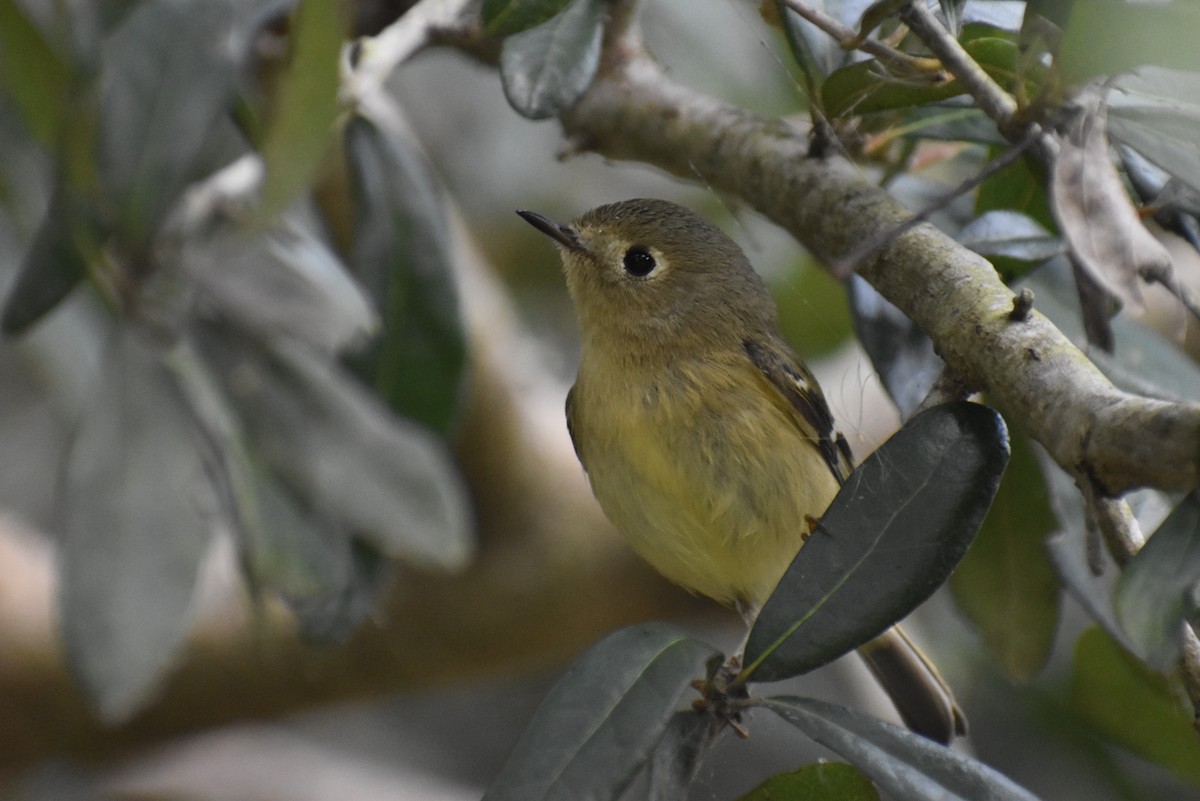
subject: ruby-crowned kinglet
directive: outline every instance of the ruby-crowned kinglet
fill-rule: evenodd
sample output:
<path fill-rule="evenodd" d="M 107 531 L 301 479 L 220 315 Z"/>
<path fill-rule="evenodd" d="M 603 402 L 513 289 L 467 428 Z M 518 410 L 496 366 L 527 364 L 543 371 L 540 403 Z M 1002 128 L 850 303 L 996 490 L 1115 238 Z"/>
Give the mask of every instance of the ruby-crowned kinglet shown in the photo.
<path fill-rule="evenodd" d="M 851 456 L 815 378 L 779 334 L 775 307 L 766 287 L 737 245 L 716 227 L 686 208 L 661 200 L 637 199 L 601 206 L 562 226 L 534 212 L 517 212 L 559 245 L 583 340 L 578 378 L 567 398 L 567 423 L 574 445 L 602 509 L 635 550 L 666 577 L 688 589 L 734 606 L 750 620 L 773 590 L 803 542 L 810 520 L 821 516 L 851 470 Z M 893 629 L 861 650 L 910 727 L 943 742 L 962 729 L 961 714 L 937 673 L 899 629 Z"/>

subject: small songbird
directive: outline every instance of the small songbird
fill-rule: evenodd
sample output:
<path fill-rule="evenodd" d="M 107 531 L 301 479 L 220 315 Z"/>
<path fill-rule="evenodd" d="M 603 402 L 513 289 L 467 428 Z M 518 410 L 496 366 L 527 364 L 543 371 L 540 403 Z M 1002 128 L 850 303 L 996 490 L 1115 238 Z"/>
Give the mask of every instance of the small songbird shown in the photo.
<path fill-rule="evenodd" d="M 601 508 L 634 549 L 668 579 L 738 610 L 752 621 L 802 545 L 812 520 L 821 516 L 852 469 L 850 447 L 838 431 L 817 380 L 779 334 L 776 309 L 766 287 L 738 246 L 723 232 L 689 209 L 662 200 L 636 199 L 600 206 L 563 226 L 533 211 L 517 213 L 558 244 L 582 337 L 582 354 L 577 379 L 566 400 L 567 423 L 574 446 Z M 940 675 L 897 627 L 859 649 L 911 728 L 944 743 L 963 730 L 963 719 Z"/>

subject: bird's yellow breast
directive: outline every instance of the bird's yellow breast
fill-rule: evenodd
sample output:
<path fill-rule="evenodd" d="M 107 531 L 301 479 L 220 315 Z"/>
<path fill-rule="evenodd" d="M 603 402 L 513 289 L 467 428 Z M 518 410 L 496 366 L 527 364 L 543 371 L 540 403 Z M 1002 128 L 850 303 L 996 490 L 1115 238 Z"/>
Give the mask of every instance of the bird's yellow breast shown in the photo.
<path fill-rule="evenodd" d="M 802 543 L 807 514 L 819 518 L 837 491 L 839 485 L 812 442 L 801 433 L 794 420 L 769 392 L 747 393 L 745 387 L 763 380 L 749 361 L 734 354 L 727 358 L 679 362 L 656 370 L 620 370 L 583 363 L 572 398 L 571 428 L 595 495 L 607 515 L 637 552 L 673 582 L 727 604 L 738 603 L 758 607 L 767 598 Z"/>

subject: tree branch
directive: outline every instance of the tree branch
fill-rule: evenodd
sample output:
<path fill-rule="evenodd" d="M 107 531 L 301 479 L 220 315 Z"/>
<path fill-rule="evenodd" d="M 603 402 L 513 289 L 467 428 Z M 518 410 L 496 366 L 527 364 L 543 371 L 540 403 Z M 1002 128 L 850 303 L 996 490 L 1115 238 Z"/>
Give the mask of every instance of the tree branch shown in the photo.
<path fill-rule="evenodd" d="M 1200 453 L 1200 405 L 1147 399 L 1118 390 L 1051 322 L 1034 309 L 1022 321 L 1010 318 L 1014 296 L 989 263 L 929 225 L 916 226 L 863 262 L 860 274 L 930 334 L 940 355 L 967 385 L 980 388 L 1011 422 L 1040 442 L 1069 473 L 1086 472 L 1107 495 L 1142 486 L 1184 490 L 1197 485 L 1196 453 Z M 644 51 L 627 48 L 623 58 L 609 60 L 588 93 L 562 120 L 566 134 L 591 150 L 611 159 L 641 161 L 740 197 L 789 232 L 827 264 L 910 216 L 902 206 L 841 158 L 809 159 L 806 139 L 780 120 L 758 116 L 671 82 Z"/>

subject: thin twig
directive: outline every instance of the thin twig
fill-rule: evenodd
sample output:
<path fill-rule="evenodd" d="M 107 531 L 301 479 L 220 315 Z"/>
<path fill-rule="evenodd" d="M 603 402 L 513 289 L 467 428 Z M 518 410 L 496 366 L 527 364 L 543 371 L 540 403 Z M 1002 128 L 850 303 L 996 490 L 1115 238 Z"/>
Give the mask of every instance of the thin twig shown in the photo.
<path fill-rule="evenodd" d="M 831 263 L 830 270 L 838 279 L 844 279 L 874 252 L 884 247 L 912 228 L 926 221 L 936 212 L 944 208 L 955 199 L 979 186 L 984 180 L 1014 163 L 1040 136 L 1039 132 L 1029 131 L 1023 139 L 1011 148 L 986 164 L 981 170 L 900 224 L 877 235 Z"/>
<path fill-rule="evenodd" d="M 1010 139 L 1019 138 L 1021 133 L 1012 132 L 1013 117 L 1017 109 L 1016 101 L 997 84 L 962 47 L 952 34 L 941 25 L 923 0 L 914 0 L 901 13 L 902 18 L 913 32 L 941 62 L 945 69 L 957 79 L 980 107 Z"/>
<path fill-rule="evenodd" d="M 859 49 L 891 65 L 901 66 L 913 72 L 926 73 L 937 71 L 941 67 L 929 59 L 914 56 L 895 49 L 877 40 L 866 38 L 861 40 L 858 33 L 838 20 L 798 0 L 781 0 L 785 6 L 833 38 L 843 47 L 849 49 Z"/>

